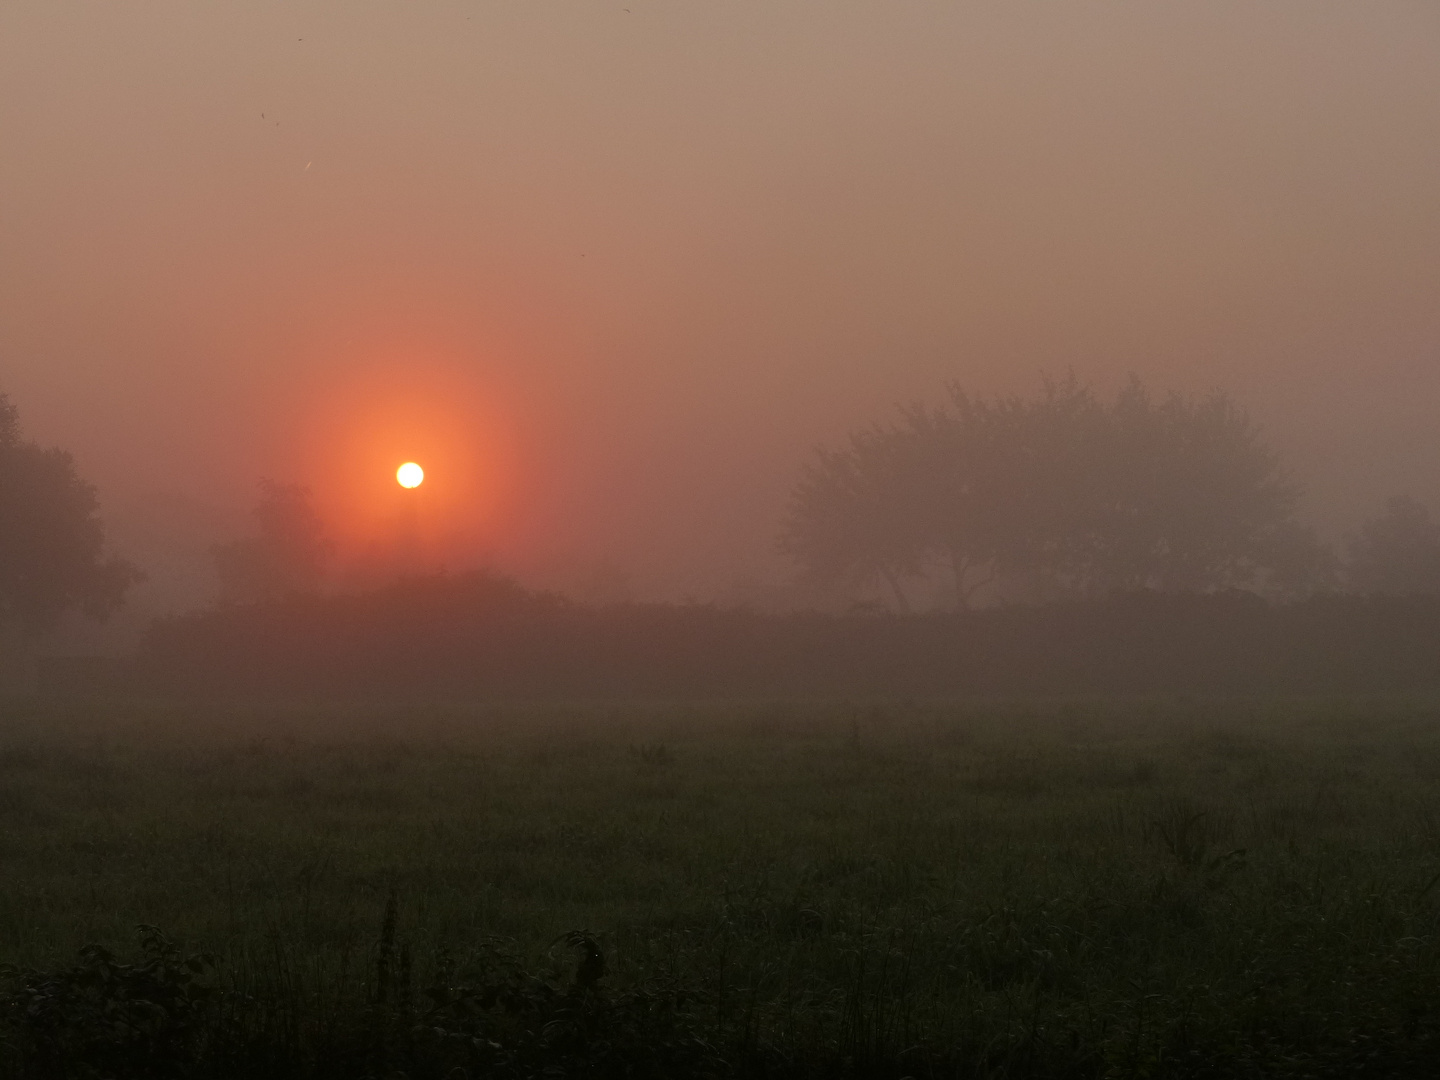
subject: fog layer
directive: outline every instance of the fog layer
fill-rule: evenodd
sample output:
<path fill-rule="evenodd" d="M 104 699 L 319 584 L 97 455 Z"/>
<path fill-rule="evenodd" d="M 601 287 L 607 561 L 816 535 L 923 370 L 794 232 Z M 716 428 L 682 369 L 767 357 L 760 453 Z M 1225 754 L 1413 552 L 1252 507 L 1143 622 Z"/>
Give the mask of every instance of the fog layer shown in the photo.
<path fill-rule="evenodd" d="M 0 377 L 32 439 L 71 448 L 114 516 L 117 541 L 196 551 L 242 525 L 260 476 L 308 484 L 352 564 L 386 543 L 401 519 L 392 469 L 410 457 L 427 465 L 426 559 L 458 565 L 488 561 L 538 583 L 660 597 L 724 597 L 785 575 L 774 542 L 787 491 L 811 448 L 958 381 L 977 393 L 1033 390 L 1040 373 L 1070 371 L 1108 388 L 1133 371 L 1161 389 L 1224 387 L 1249 406 L 1308 490 L 1307 512 L 1325 529 L 1347 529 L 1393 492 L 1440 500 L 1440 429 L 1431 421 L 1440 373 L 1440 9 L 1426 2 L 802 4 L 654 4 L 595 4 L 5 4 L 0 21 Z"/>

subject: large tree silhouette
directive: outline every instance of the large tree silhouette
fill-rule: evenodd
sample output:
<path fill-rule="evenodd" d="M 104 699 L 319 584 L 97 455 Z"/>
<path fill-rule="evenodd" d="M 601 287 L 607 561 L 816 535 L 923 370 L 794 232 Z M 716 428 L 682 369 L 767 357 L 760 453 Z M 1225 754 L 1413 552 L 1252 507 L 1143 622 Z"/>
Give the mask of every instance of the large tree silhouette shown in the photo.
<path fill-rule="evenodd" d="M 1045 383 L 1033 397 L 977 398 L 953 386 L 946 407 L 902 409 L 897 420 L 852 436 L 841 450 L 823 450 L 808 464 L 793 494 L 780 544 L 817 584 L 835 586 L 887 581 L 903 600 L 900 581 L 943 564 L 952 583 L 956 607 L 966 607 L 976 590 L 999 574 L 1043 581 L 1051 594 L 1100 595 L 1117 590 L 1200 591 L 1267 584 L 1293 590 L 1300 579 L 1324 562 L 1312 537 L 1294 518 L 1299 494 L 1245 412 L 1226 395 L 1155 397 L 1136 379 L 1108 402 L 1072 377 Z"/>
<path fill-rule="evenodd" d="M 129 586 L 143 577 L 133 565 L 106 555 L 104 531 L 94 488 L 77 475 L 72 455 L 60 449 L 45 449 L 21 438 L 17 409 L 0 393 L 0 620 L 32 634 L 50 628 L 65 611 L 76 608 L 87 616 L 102 619 L 119 607 Z"/>

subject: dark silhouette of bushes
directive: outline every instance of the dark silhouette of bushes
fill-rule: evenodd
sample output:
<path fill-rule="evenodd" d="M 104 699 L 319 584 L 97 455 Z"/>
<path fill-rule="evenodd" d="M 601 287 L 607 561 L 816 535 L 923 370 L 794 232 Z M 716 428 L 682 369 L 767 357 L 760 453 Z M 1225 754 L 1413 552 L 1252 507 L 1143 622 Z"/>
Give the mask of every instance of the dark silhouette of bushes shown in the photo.
<path fill-rule="evenodd" d="M 418 987 L 404 945 L 396 942 L 392 903 L 366 976 L 339 991 L 312 985 L 276 951 L 276 967 L 259 974 L 223 970 L 208 956 L 186 954 L 152 927 L 141 927 L 140 957 L 125 963 L 97 945 L 86 946 L 76 963 L 52 972 L 0 968 L 0 1075 L 21 1080 L 170 1080 L 406 1078 L 420 1080 L 486 1077 L 496 1080 L 615 1080 L 833 1078 L 900 1080 L 905 1076 L 1038 1078 L 1143 1075 L 1189 1078 L 1276 1076 L 1433 1077 L 1437 1048 L 1433 1019 L 1420 1003 L 1434 997 L 1433 973 L 1347 970 L 1351 994 L 1340 1008 L 1322 994 L 1304 1008 L 1246 993 L 1243 1007 L 1221 986 L 1149 994 L 1152 1027 L 1143 1057 L 1131 1000 L 1109 997 L 1087 1004 L 1085 1021 L 1050 997 L 1057 955 L 1026 936 L 1064 929 L 1008 916 L 975 924 L 955 944 L 952 958 L 976 979 L 1034 998 L 1034 1016 L 1011 1017 L 1001 1033 L 982 1009 L 948 1030 L 913 1025 L 910 1014 L 924 990 L 907 984 L 913 957 L 896 951 L 894 934 L 883 948 L 855 948 L 847 987 L 829 1002 L 809 1001 L 814 1027 L 761 1008 L 744 984 L 724 988 L 735 1003 L 727 1013 L 716 995 L 654 980 L 616 990 L 603 985 L 603 956 L 591 935 L 577 930 L 556 939 L 581 953 L 573 974 L 538 970 L 492 944 L 480 945 L 463 962 L 442 955 Z M 1063 938 L 1049 941 L 1062 955 L 1071 947 Z"/>
<path fill-rule="evenodd" d="M 396 696 L 413 695 L 513 698 L 836 696 L 939 696 L 960 694 L 1363 693 L 1440 689 L 1440 598 L 1328 596 L 1275 605 L 1243 591 L 1198 595 L 1140 592 L 1091 601 L 910 616 L 787 614 L 664 604 L 580 605 L 489 575 L 416 579 L 368 594 L 292 598 L 270 604 L 237 606 L 168 620 L 152 628 L 129 678 L 133 687 L 147 692 L 234 695 Z"/>
<path fill-rule="evenodd" d="M 701 1078 L 720 1075 L 724 1062 L 700 1033 L 693 993 L 656 983 L 612 991 L 600 985 L 592 959 L 601 955 L 593 937 L 578 930 L 556 939 L 581 951 L 581 962 L 568 984 L 552 974 L 539 974 L 495 946 L 481 947 L 462 963 L 443 956 L 424 987 L 414 987 L 407 948 L 396 943 L 392 900 L 366 983 L 352 987 L 350 996 L 309 992 L 296 972 L 272 971 L 268 986 L 228 987 L 210 956 L 186 954 L 153 927 L 141 927 L 140 957 L 126 964 L 98 945 L 87 946 L 73 965 L 51 972 L 0 969 L 0 1065 L 5 1075 L 22 1078 L 343 1077 L 431 1077 L 482 1076 L 508 1080 L 537 1077 Z"/>
<path fill-rule="evenodd" d="M 84 947 L 74 965 L 52 972 L 3 968 L 0 975 L 7 985 L 0 1001 L 0 1043 L 8 1052 L 8 1066 L 21 1076 L 88 1077 L 155 1077 L 188 1075 L 208 1055 L 219 1013 L 219 991 L 205 979 L 214 967 L 209 955 L 185 955 L 155 927 L 140 927 L 140 958 L 126 964 L 98 944 Z"/>

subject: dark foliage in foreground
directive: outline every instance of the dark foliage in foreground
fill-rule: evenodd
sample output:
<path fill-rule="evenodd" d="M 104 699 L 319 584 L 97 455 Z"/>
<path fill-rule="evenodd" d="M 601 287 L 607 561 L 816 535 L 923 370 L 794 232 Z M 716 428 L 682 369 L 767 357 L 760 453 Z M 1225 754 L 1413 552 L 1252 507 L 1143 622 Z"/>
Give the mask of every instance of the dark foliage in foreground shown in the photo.
<path fill-rule="evenodd" d="M 98 944 L 84 947 L 75 965 L 55 972 L 20 971 L 9 967 L 0 972 L 9 983 L 0 1002 L 12 1065 L 21 1075 L 118 1076 L 181 1075 L 205 1056 L 221 1005 L 219 992 L 204 980 L 214 961 L 205 955 L 184 955 L 154 927 L 141 927 L 139 959 L 126 964 Z"/>
<path fill-rule="evenodd" d="M 275 969 L 263 986 L 237 987 L 207 954 L 186 954 L 154 927 L 141 927 L 139 956 L 126 963 L 99 946 L 87 946 L 72 966 L 49 972 L 0 969 L 0 1070 L 13 1078 L 348 1078 L 617 1078 L 946 1077 L 1429 1077 L 1440 1067 L 1440 1033 L 1428 999 L 1437 985 L 1402 962 L 1350 970 L 1344 1000 L 1288 999 L 1284 971 L 1256 969 L 1252 1001 L 1232 1001 L 1233 1015 L 1217 1015 L 1211 987 L 1193 986 L 1112 1003 L 1115 1015 L 1054 1015 L 1037 1007 L 1045 988 L 1063 975 L 1064 958 L 1041 946 L 1063 926 L 978 925 L 953 951 L 975 978 L 1014 983 L 1036 1001 L 1035 1013 L 1012 1024 L 1011 1038 L 979 1040 L 964 1029 L 978 1018 L 959 1018 L 948 1046 L 910 1024 L 915 994 L 905 979 L 910 960 L 894 948 L 856 953 L 851 991 L 834 1005 L 839 1021 L 828 1038 L 791 1029 L 755 1009 L 754 992 L 728 987 L 740 1004 L 726 1014 L 721 996 L 654 983 L 615 991 L 602 986 L 604 959 L 593 936 L 576 930 L 556 940 L 577 949 L 581 959 L 568 979 L 537 973 L 492 944 L 475 951 L 463 963 L 442 955 L 424 987 L 414 987 L 409 952 L 396 944 L 392 900 L 362 995 L 346 999 L 305 991 L 297 973 Z"/>
<path fill-rule="evenodd" d="M 414 988 L 409 950 L 396 945 L 393 901 L 385 916 L 365 999 L 332 1002 L 298 992 L 293 978 L 274 979 L 260 991 L 226 986 L 209 955 L 186 955 L 154 927 L 141 927 L 139 958 L 124 963 L 100 946 L 86 946 L 73 966 L 52 972 L 6 970 L 0 1017 L 5 1074 L 20 1077 L 364 1077 L 368 1076 L 525 1078 L 546 1076 L 703 1078 L 725 1072 L 725 1063 L 699 1033 L 691 1008 L 695 997 L 669 987 L 645 986 L 610 993 L 599 986 L 604 961 L 592 936 L 576 930 L 558 940 L 579 950 L 582 959 L 567 987 L 528 971 L 518 960 L 493 947 L 477 951 L 464 965 L 442 957 L 426 987 Z"/>
<path fill-rule="evenodd" d="M 168 620 L 151 631 L 132 678 L 140 689 L 166 693 L 358 696 L 420 694 L 491 697 L 690 697 L 1126 693 L 1359 693 L 1440 688 L 1440 598 L 1328 596 L 1277 606 L 1248 593 L 1190 594 L 1133 593 L 1095 601 L 914 616 L 792 614 L 653 604 L 582 606 L 487 575 L 418 579 L 364 595 L 292 598 L 273 604 L 235 607 Z"/>
<path fill-rule="evenodd" d="M 460 1077 L 1008 1078 L 1429 1077 L 1440 1074 L 1440 716 L 1436 703 L 1155 703 L 969 705 L 375 708 L 12 703 L 0 711 L 0 806 L 6 873 L 0 916 L 0 1077 L 456 1079 Z M 131 924 L 161 920 L 187 947 L 146 928 L 133 951 Z"/>

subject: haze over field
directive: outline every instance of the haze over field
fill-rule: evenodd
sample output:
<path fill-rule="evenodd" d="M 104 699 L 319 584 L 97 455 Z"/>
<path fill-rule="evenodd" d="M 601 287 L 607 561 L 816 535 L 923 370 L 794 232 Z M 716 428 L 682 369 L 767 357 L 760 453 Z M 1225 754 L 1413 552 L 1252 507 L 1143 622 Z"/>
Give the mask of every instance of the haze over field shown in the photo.
<path fill-rule="evenodd" d="M 1398 491 L 1440 504 L 1440 141 L 1440 9 L 1426 2 L 820 4 L 623 4 L 6 4 L 0 17 L 0 377 L 32 439 L 69 448 L 101 491 L 118 543 L 172 553 L 164 589 L 201 589 L 205 545 L 241 530 L 261 476 L 307 484 L 350 560 L 383 543 L 399 513 L 394 466 L 421 460 L 434 555 L 456 566 L 488 560 L 533 582 L 659 597 L 731 595 L 736 581 L 784 576 L 774 540 L 787 493 L 809 451 L 912 400 L 938 401 L 950 379 L 980 393 L 1033 390 L 1039 373 L 1070 370 L 1109 389 L 1133 370 L 1159 389 L 1225 388 L 1249 406 L 1309 491 L 1308 515 L 1324 528 L 1343 531 Z"/>

